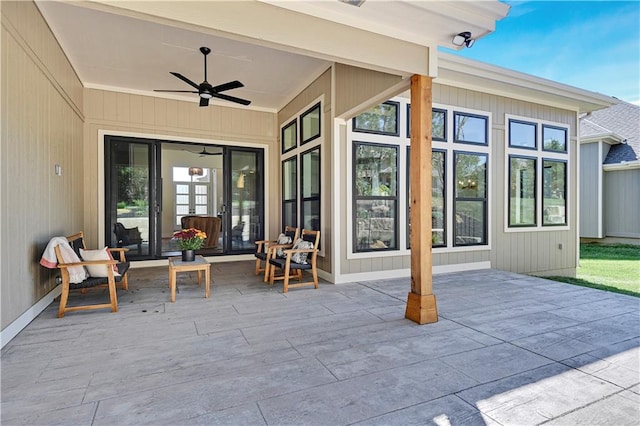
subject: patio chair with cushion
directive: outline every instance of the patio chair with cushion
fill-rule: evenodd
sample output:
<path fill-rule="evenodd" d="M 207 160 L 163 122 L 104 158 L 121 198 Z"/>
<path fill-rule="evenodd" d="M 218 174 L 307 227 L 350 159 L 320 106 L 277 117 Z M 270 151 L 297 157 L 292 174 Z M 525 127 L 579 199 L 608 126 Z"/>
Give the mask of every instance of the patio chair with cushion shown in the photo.
<path fill-rule="evenodd" d="M 318 286 L 318 280 L 316 264 L 320 235 L 320 231 L 304 229 L 302 231 L 301 238 L 296 241 L 292 248 L 283 250 L 284 257 L 280 257 L 277 253 L 277 250 L 269 250 L 270 255 L 269 260 L 270 265 L 269 280 L 271 286 L 275 280 L 284 280 L 283 293 L 287 293 L 289 288 L 295 288 L 313 285 L 317 290 Z M 305 270 L 310 271 L 312 275 L 312 281 L 302 282 L 303 274 Z M 297 278 L 301 282 L 294 284 L 288 284 L 291 277 Z M 280 276 L 276 276 L 276 268 L 280 268 L 284 274 Z"/>
<path fill-rule="evenodd" d="M 120 222 L 116 222 L 114 225 L 113 231 L 116 237 L 116 243 L 119 248 L 126 246 L 133 245 L 137 245 L 138 253 L 142 254 L 141 244 L 142 246 L 142 239 L 141 234 L 138 228 L 139 227 L 127 228 Z"/>
<path fill-rule="evenodd" d="M 254 242 L 257 246 L 255 255 L 256 259 L 255 270 L 255 274 L 258 275 L 262 272 L 264 272 L 264 282 L 269 281 L 269 273 L 270 265 L 268 261 L 268 254 L 269 248 L 277 244 L 280 247 L 274 247 L 274 249 L 282 249 L 291 248 L 294 242 L 298 239 L 299 233 L 299 228 L 296 227 L 286 226 L 284 232 L 279 235 L 278 239 L 274 240 L 259 240 Z M 264 262 L 264 267 L 262 267 L 262 262 Z"/>
<path fill-rule="evenodd" d="M 106 248 L 99 250 L 87 250 L 84 243 L 83 232 L 66 237 L 72 252 L 58 244 L 54 248 L 57 261 L 57 267 L 61 270 L 62 282 L 62 289 L 58 317 L 62 318 L 67 312 L 98 309 L 111 308 L 112 312 L 117 312 L 118 308 L 117 304 L 116 283 L 120 283 L 123 289 L 128 290 L 128 278 L 127 273 L 130 265 L 125 256 L 126 248 Z M 88 288 L 108 286 L 110 303 L 92 304 L 68 307 L 67 303 L 70 290 L 81 290 L 85 294 Z M 114 260 L 111 253 L 118 253 L 118 260 Z"/>

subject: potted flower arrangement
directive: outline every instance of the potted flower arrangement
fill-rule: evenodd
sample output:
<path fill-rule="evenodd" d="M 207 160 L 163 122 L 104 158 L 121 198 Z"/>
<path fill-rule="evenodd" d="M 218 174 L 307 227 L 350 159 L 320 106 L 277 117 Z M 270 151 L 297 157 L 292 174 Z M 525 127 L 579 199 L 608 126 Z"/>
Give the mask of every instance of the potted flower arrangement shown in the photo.
<path fill-rule="evenodd" d="M 195 250 L 202 248 L 207 237 L 206 233 L 195 228 L 189 228 L 178 231 L 173 234 L 173 239 L 177 241 L 177 245 L 180 250 L 182 250 L 182 261 L 191 261 L 195 260 Z"/>

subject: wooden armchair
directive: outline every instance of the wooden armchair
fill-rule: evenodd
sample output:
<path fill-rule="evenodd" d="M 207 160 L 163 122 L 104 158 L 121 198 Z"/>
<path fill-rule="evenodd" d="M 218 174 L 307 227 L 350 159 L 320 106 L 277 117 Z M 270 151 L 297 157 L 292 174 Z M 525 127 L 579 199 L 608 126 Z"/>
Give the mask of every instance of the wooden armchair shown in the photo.
<path fill-rule="evenodd" d="M 264 282 L 269 281 L 269 275 L 270 265 L 268 261 L 269 255 L 269 250 L 271 249 L 275 250 L 279 248 L 284 249 L 292 247 L 294 242 L 299 238 L 299 228 L 288 226 L 286 226 L 283 234 L 292 241 L 288 244 L 278 244 L 277 248 L 275 245 L 279 242 L 276 240 L 261 240 L 255 241 L 256 249 L 255 258 L 256 256 L 255 274 L 258 275 L 264 271 L 265 273 L 264 278 Z M 262 267 L 262 262 L 264 262 L 264 267 Z"/>
<path fill-rule="evenodd" d="M 123 289 L 128 290 L 128 279 L 127 274 L 130 264 L 126 261 L 125 252 L 129 250 L 125 248 L 106 248 L 102 250 L 86 250 L 82 231 L 78 233 L 67 237 L 69 244 L 79 259 L 85 259 L 78 262 L 69 262 L 68 257 L 63 256 L 64 251 L 59 245 L 55 247 L 55 252 L 62 279 L 62 289 L 58 317 L 62 318 L 67 312 L 98 309 L 111 308 L 112 312 L 117 312 L 118 308 L 117 304 L 116 283 L 120 283 Z M 80 289 L 85 294 L 88 288 L 107 286 L 109 290 L 109 303 L 76 306 L 68 307 L 67 303 L 70 290 Z M 79 266 L 81 271 L 88 270 L 88 274 L 83 274 L 84 280 L 74 283 L 70 276 L 70 268 L 77 272 Z M 111 253 L 118 253 L 118 260 L 114 260 Z"/>
<path fill-rule="evenodd" d="M 283 293 L 287 293 L 289 288 L 295 288 L 313 285 L 317 290 L 318 286 L 318 280 L 316 263 L 320 236 L 320 231 L 303 229 L 300 240 L 299 238 L 292 248 L 284 250 L 284 257 L 278 257 L 275 250 L 269 249 L 270 256 L 268 263 L 271 265 L 269 273 L 269 282 L 272 286 L 275 280 L 284 280 L 283 289 Z M 312 281 L 289 284 L 290 278 L 293 277 L 301 281 L 305 270 L 310 271 L 312 275 Z M 284 274 L 280 276 L 276 276 L 276 267 L 281 269 Z"/>

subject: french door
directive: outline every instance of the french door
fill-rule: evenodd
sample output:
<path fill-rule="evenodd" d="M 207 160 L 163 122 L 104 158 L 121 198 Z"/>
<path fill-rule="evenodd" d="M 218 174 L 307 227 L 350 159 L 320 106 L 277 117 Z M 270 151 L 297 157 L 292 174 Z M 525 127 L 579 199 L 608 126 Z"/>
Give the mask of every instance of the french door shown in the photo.
<path fill-rule="evenodd" d="M 263 149 L 207 145 L 185 143 L 116 136 L 105 136 L 105 241 L 110 246 L 129 247 L 128 257 L 134 260 L 166 258 L 178 254 L 177 246 L 171 238 L 175 231 L 181 229 L 183 216 L 196 216 L 200 223 L 209 223 L 207 217 L 216 224 L 206 245 L 198 254 L 215 255 L 250 253 L 255 250 L 255 241 L 263 238 L 264 222 Z"/>

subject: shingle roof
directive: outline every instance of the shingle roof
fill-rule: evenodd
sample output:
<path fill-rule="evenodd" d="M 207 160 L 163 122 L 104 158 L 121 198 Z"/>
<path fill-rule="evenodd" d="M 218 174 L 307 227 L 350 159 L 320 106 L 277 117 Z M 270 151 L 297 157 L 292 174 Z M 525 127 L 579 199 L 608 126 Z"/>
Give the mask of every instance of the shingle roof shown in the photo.
<path fill-rule="evenodd" d="M 580 120 L 580 128 L 581 136 L 590 136 L 609 133 L 614 133 L 625 138 L 625 142 L 617 145 L 612 146 L 603 164 L 612 164 L 619 163 L 623 161 L 632 161 L 640 159 L 640 107 L 620 100 L 619 103 L 608 108 L 596 111 L 584 117 Z"/>

